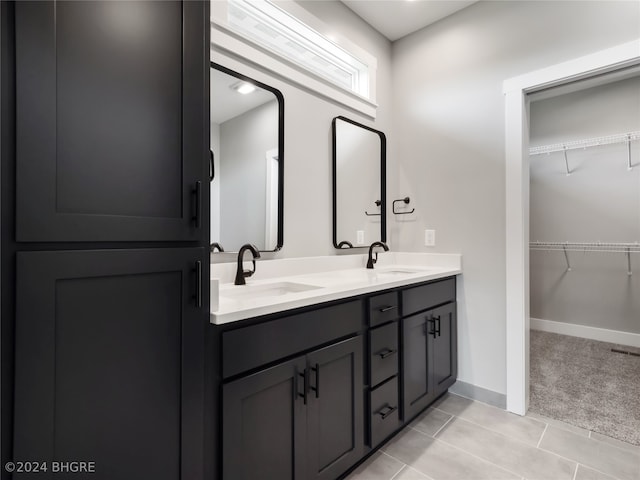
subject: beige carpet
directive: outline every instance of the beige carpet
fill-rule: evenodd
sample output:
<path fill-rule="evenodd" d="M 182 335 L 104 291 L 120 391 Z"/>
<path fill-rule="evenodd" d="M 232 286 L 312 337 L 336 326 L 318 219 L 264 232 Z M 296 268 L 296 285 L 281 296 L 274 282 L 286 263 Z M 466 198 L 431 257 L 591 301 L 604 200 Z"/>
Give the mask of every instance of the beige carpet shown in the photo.
<path fill-rule="evenodd" d="M 640 357 L 611 352 L 612 348 L 628 350 L 638 353 L 640 349 L 580 338 L 532 330 L 531 335 L 530 378 L 530 410 L 550 418 L 559 420 L 636 445 L 640 445 Z"/>

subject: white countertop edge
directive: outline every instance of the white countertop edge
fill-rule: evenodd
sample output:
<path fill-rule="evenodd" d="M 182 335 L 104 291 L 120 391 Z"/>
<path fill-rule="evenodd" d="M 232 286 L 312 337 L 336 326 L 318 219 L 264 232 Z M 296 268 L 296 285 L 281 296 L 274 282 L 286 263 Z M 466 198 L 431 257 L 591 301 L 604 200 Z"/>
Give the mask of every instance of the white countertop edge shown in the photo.
<path fill-rule="evenodd" d="M 416 272 L 405 277 L 389 279 L 372 284 L 353 283 L 342 284 L 335 287 L 325 287 L 303 292 L 288 294 L 286 299 L 269 300 L 265 299 L 262 304 L 240 308 L 228 311 L 221 310 L 210 313 L 210 320 L 212 324 L 220 325 L 247 319 L 313 305 L 394 288 L 420 283 L 461 274 L 461 267 L 441 267 L 440 271 L 434 272 Z M 290 277 L 279 277 L 278 281 L 289 281 L 303 283 L 314 283 L 309 275 L 297 275 Z M 401 264 L 393 267 L 402 268 Z M 263 281 L 259 284 L 268 282 Z"/>

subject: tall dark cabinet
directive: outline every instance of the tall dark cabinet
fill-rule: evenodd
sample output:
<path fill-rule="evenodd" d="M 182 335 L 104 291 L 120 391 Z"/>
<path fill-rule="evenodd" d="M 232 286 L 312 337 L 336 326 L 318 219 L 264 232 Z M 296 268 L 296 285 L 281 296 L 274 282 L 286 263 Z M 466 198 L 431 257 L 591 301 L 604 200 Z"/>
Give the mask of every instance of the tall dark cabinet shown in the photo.
<path fill-rule="evenodd" d="M 111 480 L 148 478 L 172 480 L 202 480 L 205 476 L 205 392 L 206 330 L 209 324 L 208 286 L 209 268 L 208 128 L 209 118 L 209 2 L 32 2 L 2 3 L 2 380 L 3 460 L 95 461 L 95 472 L 86 478 Z M 33 477 L 50 478 L 52 471 Z"/>

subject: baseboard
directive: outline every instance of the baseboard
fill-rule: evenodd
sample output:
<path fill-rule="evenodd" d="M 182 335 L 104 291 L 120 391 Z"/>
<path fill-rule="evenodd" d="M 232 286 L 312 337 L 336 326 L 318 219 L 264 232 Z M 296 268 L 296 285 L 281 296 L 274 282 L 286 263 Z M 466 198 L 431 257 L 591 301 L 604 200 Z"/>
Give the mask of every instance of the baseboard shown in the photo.
<path fill-rule="evenodd" d="M 560 334 L 596 340 L 610 343 L 626 345 L 640 348 L 640 334 L 606 329 L 581 325 L 534 318 L 530 318 L 530 325 L 531 329 Z"/>
<path fill-rule="evenodd" d="M 471 399 L 479 401 L 502 409 L 506 409 L 506 395 L 458 380 L 449 388 L 449 392 Z"/>

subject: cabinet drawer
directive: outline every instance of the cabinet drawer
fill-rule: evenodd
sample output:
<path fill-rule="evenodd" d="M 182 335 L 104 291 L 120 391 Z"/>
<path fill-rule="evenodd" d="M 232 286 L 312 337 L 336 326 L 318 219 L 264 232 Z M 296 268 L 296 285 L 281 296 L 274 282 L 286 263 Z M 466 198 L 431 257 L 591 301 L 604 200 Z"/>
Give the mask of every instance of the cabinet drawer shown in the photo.
<path fill-rule="evenodd" d="M 364 321 L 363 302 L 359 300 L 317 309 L 234 330 L 227 331 L 222 334 L 222 364 L 223 377 L 226 378 L 298 353 L 360 331 Z"/>
<path fill-rule="evenodd" d="M 400 427 L 399 411 L 398 406 L 398 385 L 397 377 L 395 377 L 370 392 L 370 403 L 371 427 L 370 434 L 371 446 L 374 447 Z"/>
<path fill-rule="evenodd" d="M 402 292 L 403 316 L 407 316 L 417 312 L 431 308 L 451 301 L 455 301 L 456 296 L 455 279 L 453 277 L 448 279 L 420 286 L 407 289 Z"/>
<path fill-rule="evenodd" d="M 375 296 L 369 299 L 369 323 L 371 327 L 396 319 L 400 317 L 399 304 L 397 291 Z"/>
<path fill-rule="evenodd" d="M 370 385 L 373 387 L 386 379 L 398 373 L 398 326 L 396 321 L 387 325 L 374 329 L 370 331 Z"/>

